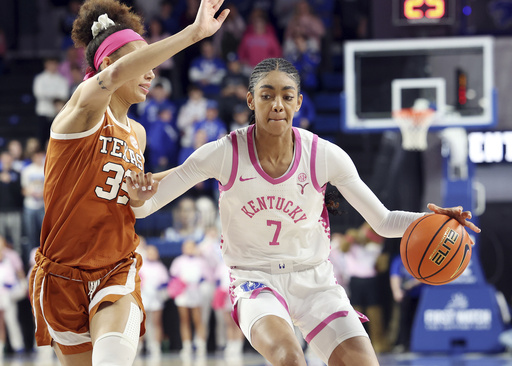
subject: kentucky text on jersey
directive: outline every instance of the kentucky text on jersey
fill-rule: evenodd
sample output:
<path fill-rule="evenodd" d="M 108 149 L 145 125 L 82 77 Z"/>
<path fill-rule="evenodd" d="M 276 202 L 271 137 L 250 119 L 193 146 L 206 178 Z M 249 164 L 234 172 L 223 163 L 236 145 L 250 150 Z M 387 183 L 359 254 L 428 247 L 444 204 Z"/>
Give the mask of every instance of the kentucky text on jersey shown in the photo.
<path fill-rule="evenodd" d="M 256 204 L 254 200 L 252 200 L 247 202 L 241 209 L 245 214 L 251 218 L 257 213 L 262 210 L 268 210 L 272 209 L 276 210 L 281 211 L 288 214 L 294 221 L 296 223 L 302 220 L 306 220 L 308 218 L 304 212 L 300 207 L 295 205 L 291 200 L 287 200 L 283 197 L 269 196 L 256 197 Z"/>
<path fill-rule="evenodd" d="M 114 137 L 100 135 L 99 139 L 103 142 L 102 149 L 99 151 L 103 154 L 109 154 L 113 156 L 121 158 L 128 163 L 131 163 L 135 165 L 140 169 L 143 170 L 143 162 L 142 155 L 136 152 L 128 146 L 128 144 L 124 140 Z"/>

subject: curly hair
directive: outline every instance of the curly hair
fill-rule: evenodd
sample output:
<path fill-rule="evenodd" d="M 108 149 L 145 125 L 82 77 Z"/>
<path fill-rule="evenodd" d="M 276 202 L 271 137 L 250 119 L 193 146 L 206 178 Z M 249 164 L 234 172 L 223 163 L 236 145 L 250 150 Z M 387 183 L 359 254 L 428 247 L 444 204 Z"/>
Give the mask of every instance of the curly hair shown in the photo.
<path fill-rule="evenodd" d="M 142 17 L 137 14 L 132 12 L 132 8 L 120 3 L 118 0 L 87 0 L 81 7 L 78 15 L 73 24 L 72 31 L 72 38 L 76 47 L 85 47 L 85 54 L 87 65 L 94 69 L 94 57 L 98 48 L 107 37 L 116 32 L 125 29 L 131 29 L 141 35 L 144 33 L 144 25 Z M 109 18 L 116 22 L 114 26 L 102 31 L 94 38 L 91 29 L 93 22 L 97 21 L 99 16 L 103 14 L 107 14 Z M 111 55 L 115 57 L 115 53 Z"/>

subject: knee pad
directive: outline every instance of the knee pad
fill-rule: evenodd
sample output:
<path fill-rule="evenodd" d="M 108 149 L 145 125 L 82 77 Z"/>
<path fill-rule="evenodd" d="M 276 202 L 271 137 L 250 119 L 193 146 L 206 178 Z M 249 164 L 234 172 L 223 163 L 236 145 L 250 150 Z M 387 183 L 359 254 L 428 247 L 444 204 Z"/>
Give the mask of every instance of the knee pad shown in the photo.
<path fill-rule="evenodd" d="M 141 319 L 140 310 L 137 305 L 132 303 L 129 316 L 123 333 L 117 332 L 111 332 L 101 335 L 96 341 L 93 348 L 92 361 L 92 366 L 123 366 L 132 365 L 136 355 L 137 351 L 140 332 L 140 323 Z"/>

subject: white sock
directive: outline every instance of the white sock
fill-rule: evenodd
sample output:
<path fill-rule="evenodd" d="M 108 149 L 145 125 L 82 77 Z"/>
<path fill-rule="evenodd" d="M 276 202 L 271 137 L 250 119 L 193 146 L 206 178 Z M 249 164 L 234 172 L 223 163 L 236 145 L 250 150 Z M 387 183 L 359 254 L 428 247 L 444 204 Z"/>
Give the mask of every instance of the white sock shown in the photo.
<path fill-rule="evenodd" d="M 194 342 L 196 349 L 196 354 L 199 356 L 205 356 L 206 354 L 206 344 L 205 340 L 195 337 Z"/>

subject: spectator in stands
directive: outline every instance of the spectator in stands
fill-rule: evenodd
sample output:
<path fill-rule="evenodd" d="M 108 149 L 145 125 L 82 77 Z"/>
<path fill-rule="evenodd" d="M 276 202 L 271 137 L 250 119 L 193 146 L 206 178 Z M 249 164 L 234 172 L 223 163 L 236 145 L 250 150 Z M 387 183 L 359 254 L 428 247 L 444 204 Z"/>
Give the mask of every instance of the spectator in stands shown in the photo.
<path fill-rule="evenodd" d="M 218 103 L 214 100 L 208 100 L 205 118 L 197 123 L 195 127 L 193 139 L 193 149 L 195 150 L 209 142 L 215 141 L 227 134 L 226 123 L 219 118 Z M 214 179 L 209 179 L 205 181 L 198 183 L 195 187 L 199 194 L 204 194 L 214 196 L 218 196 L 218 185 Z M 181 159 L 188 157 L 181 153 Z"/>
<path fill-rule="evenodd" d="M 182 242 L 185 240 L 190 239 L 199 242 L 203 239 L 204 235 L 203 229 L 197 225 L 198 219 L 198 215 L 194 199 L 186 196 L 181 198 L 177 204 L 173 209 L 173 219 L 172 226 L 167 229 L 164 234 L 166 240 L 173 242 Z"/>
<path fill-rule="evenodd" d="M 222 81 L 221 88 L 221 97 L 219 100 L 219 115 L 222 120 L 228 124 L 232 119 L 234 106 L 241 103 L 246 105 L 246 96 L 248 84 L 248 76 L 243 71 L 242 65 L 236 53 L 233 52 L 228 55 L 227 63 L 228 71 Z"/>
<path fill-rule="evenodd" d="M 226 66 L 223 60 L 215 54 L 216 52 L 211 41 L 207 39 L 202 41 L 200 47 L 201 52 L 200 56 L 192 60 L 188 73 L 189 73 L 189 80 L 200 87 L 207 98 L 212 98 L 217 97 L 221 89 L 221 83 L 227 72 Z"/>
<path fill-rule="evenodd" d="M 320 64 L 321 58 L 320 50 L 314 44 L 313 38 L 306 38 L 303 34 L 297 33 L 295 35 L 285 40 L 284 49 L 284 58 L 291 62 L 297 69 L 300 75 L 303 88 L 307 91 L 313 91 L 317 90 L 319 85 L 318 78 L 318 68 Z"/>
<path fill-rule="evenodd" d="M 24 251 L 24 255 L 28 255 L 33 248 L 40 246 L 40 232 L 45 211 L 43 198 L 44 176 L 44 165 L 45 153 L 42 149 L 32 152 L 31 163 L 24 168 L 21 173 L 21 181 L 22 193 L 24 197 L 23 206 L 23 218 L 25 233 L 28 240 L 27 247 Z"/>
<path fill-rule="evenodd" d="M 31 163 L 33 153 L 40 150 L 46 150 L 41 144 L 38 138 L 36 137 L 28 137 L 25 142 L 25 147 L 23 153 L 24 166 L 25 165 L 27 165 Z"/>
<path fill-rule="evenodd" d="M 160 0 L 134 0 L 135 6 L 138 11 L 143 17 L 145 19 L 152 19 L 158 16 L 160 8 Z"/>
<path fill-rule="evenodd" d="M 349 288 L 349 281 L 350 277 L 347 271 L 346 257 L 344 252 L 342 251 L 342 247 L 345 243 L 345 239 L 343 234 L 339 232 L 331 232 L 331 252 L 329 256 L 329 259 L 333 265 L 334 273 L 336 279 L 338 283 L 345 289 L 350 297 Z"/>
<path fill-rule="evenodd" d="M 399 328 L 395 348 L 392 350 L 399 352 L 408 352 L 410 345 L 410 338 L 412 326 L 418 305 L 421 292 L 424 287 L 422 283 L 409 274 L 402 262 L 400 255 L 397 255 L 393 260 L 390 267 L 390 284 L 394 301 L 399 307 Z"/>
<path fill-rule="evenodd" d="M 226 346 L 224 350 L 224 358 L 227 363 L 236 362 L 240 362 L 243 355 L 243 349 L 245 338 L 242 332 L 231 316 L 232 306 L 229 295 L 230 277 L 229 267 L 222 262 L 217 268 L 215 275 L 217 285 L 215 291 L 212 305 L 214 310 L 221 313 L 224 318 L 225 330 Z"/>
<path fill-rule="evenodd" d="M 299 127 L 305 129 L 310 129 L 314 123 L 316 112 L 315 106 L 313 102 L 306 91 L 302 91 L 303 99 L 301 109 L 295 113 L 294 117 L 292 122 L 294 127 Z"/>
<path fill-rule="evenodd" d="M 180 148 L 179 141 L 180 136 L 175 121 L 175 108 L 171 106 L 162 106 L 158 112 L 158 117 L 152 124 L 151 129 L 147 133 L 148 139 L 151 143 L 151 147 L 147 153 L 148 159 L 147 163 L 152 171 L 160 171 L 170 169 L 178 164 L 179 148 Z"/>
<path fill-rule="evenodd" d="M 0 312 L 4 311 L 5 324 L 11 347 L 15 353 L 21 353 L 25 350 L 21 324 L 18 319 L 18 301 L 27 297 L 28 289 L 28 282 L 24 270 L 22 257 L 14 250 L 9 247 L 4 237 L 0 236 L 0 287 L 4 287 L 5 292 L 0 289 L 0 298 L 4 296 L 4 299 L 0 299 Z M 0 337 L 0 348 L 2 342 Z M 0 365 L 2 359 L 0 355 Z M 0 333 L 3 331 L 0 328 Z"/>
<path fill-rule="evenodd" d="M 166 32 L 163 27 L 162 22 L 160 18 L 155 16 L 150 21 L 148 25 L 148 31 L 145 37 L 146 41 L 150 44 L 161 40 L 170 36 L 171 34 Z M 173 57 L 171 57 L 158 66 L 157 68 L 162 76 L 170 80 L 171 74 L 171 70 L 175 65 Z"/>
<path fill-rule="evenodd" d="M 22 221 L 23 199 L 21 191 L 21 184 L 20 173 L 13 169 L 13 158 L 9 152 L 4 151 L 0 153 L 0 215 L 0 235 L 10 241 L 17 252 L 21 255 L 22 251 L 21 241 L 22 235 Z"/>
<path fill-rule="evenodd" d="M 319 52 L 321 48 L 321 40 L 325 33 L 325 28 L 321 18 L 320 18 L 313 13 L 307 0 L 301 0 L 296 4 L 294 13 L 287 25 L 284 36 L 284 42 L 293 38 L 299 35 L 303 36 L 310 44 L 311 49 L 317 52 Z"/>
<path fill-rule="evenodd" d="M 242 65 L 240 61 L 236 52 L 232 52 L 227 55 L 227 72 L 223 78 L 221 84 L 221 93 L 222 97 L 230 97 L 236 94 L 236 85 L 243 85 L 247 88 L 248 83 L 249 79 L 247 75 L 243 71 Z"/>
<path fill-rule="evenodd" d="M 20 140 L 16 139 L 12 139 L 8 142 L 7 147 L 8 151 L 12 158 L 12 167 L 16 172 L 21 173 L 21 170 L 29 163 L 24 160 L 23 151 L 23 146 Z"/>
<path fill-rule="evenodd" d="M 194 20 L 198 10 L 200 2 L 200 0 L 184 0 L 185 6 L 185 8 L 181 15 L 180 22 L 180 29 L 192 23 Z"/>
<path fill-rule="evenodd" d="M 258 63 L 264 59 L 281 57 L 282 51 L 280 43 L 276 35 L 275 30 L 268 22 L 266 14 L 257 9 L 251 13 L 250 24 L 247 28 L 239 46 L 238 53 L 240 60 L 248 70 L 252 70 Z"/>
<path fill-rule="evenodd" d="M 204 281 L 202 281 L 199 288 L 203 301 L 201 305 L 201 309 L 202 321 L 205 328 L 206 334 L 210 334 L 209 329 L 211 315 L 213 310 L 215 317 L 215 343 L 216 349 L 222 349 L 226 345 L 225 328 L 225 323 L 223 311 L 220 312 L 212 307 L 214 298 L 214 294 L 216 287 L 216 274 L 218 267 L 224 265 L 220 251 L 221 239 L 218 228 L 213 224 L 205 227 L 205 237 L 197 244 L 198 253 L 204 260 Z M 196 206 L 208 204 L 209 210 L 213 210 L 215 217 L 217 210 L 216 205 L 211 198 L 204 196 L 196 200 Z"/>
<path fill-rule="evenodd" d="M 84 48 L 77 48 L 72 45 L 66 49 L 65 58 L 59 65 L 58 71 L 61 75 L 65 77 L 68 82 L 69 88 L 72 88 L 76 81 L 73 76 L 72 72 L 73 68 L 77 68 L 81 70 L 85 62 L 85 57 Z"/>
<path fill-rule="evenodd" d="M 162 80 L 157 80 L 152 86 L 148 95 L 149 96 L 142 107 L 140 122 L 146 130 L 146 134 L 149 135 L 159 117 L 159 113 L 161 110 L 168 109 L 174 114 L 176 110 L 176 106 L 170 99 L 171 92 L 170 83 L 166 85 L 163 81 L 167 79 L 162 78 Z M 152 147 L 150 142 L 147 148 L 151 149 Z M 147 140 L 151 141 L 151 139 Z"/>
<path fill-rule="evenodd" d="M 370 14 L 370 1 L 348 1 L 336 1 L 334 6 L 333 15 L 333 25 L 336 30 L 335 37 L 336 40 L 344 40 L 342 41 L 357 39 L 363 39 L 367 38 L 369 34 L 368 29 L 368 22 Z"/>
<path fill-rule="evenodd" d="M 276 21 L 272 23 L 275 24 L 279 35 L 279 39 L 283 39 L 284 32 L 288 23 L 289 23 L 294 13 L 297 3 L 301 0 L 274 0 L 272 9 L 272 13 L 276 15 Z"/>
<path fill-rule="evenodd" d="M 70 95 L 72 95 L 76 90 L 79 85 L 83 80 L 83 74 L 82 67 L 76 65 L 72 65 L 70 71 L 71 84 L 70 87 Z"/>
<path fill-rule="evenodd" d="M 68 82 L 65 77 L 61 75 L 58 71 L 59 62 L 57 58 L 49 57 L 44 62 L 44 70 L 35 76 L 33 83 L 33 91 L 36 101 L 36 113 L 39 118 L 39 139 L 44 146 L 49 137 L 51 124 L 57 112 L 53 103 L 54 99 L 58 99 L 67 100 L 69 96 L 69 87 Z"/>
<path fill-rule="evenodd" d="M 225 123 L 217 116 L 219 115 L 218 108 L 218 102 L 214 100 L 208 100 L 207 105 L 206 114 L 204 119 L 196 124 L 194 134 L 194 148 L 196 149 L 209 142 L 215 141 L 226 135 L 227 131 L 226 130 Z"/>
<path fill-rule="evenodd" d="M 232 120 L 230 124 L 230 131 L 233 131 L 237 129 L 249 126 L 249 121 L 250 111 L 246 104 L 236 104 L 233 110 Z"/>
<path fill-rule="evenodd" d="M 220 50 L 220 54 L 223 59 L 227 60 L 230 53 L 236 53 L 238 49 L 241 40 L 246 28 L 246 24 L 245 20 L 239 12 L 235 4 L 227 4 L 226 7 L 230 10 L 230 14 L 223 25 L 213 37 L 213 46 L 215 50 Z"/>
<path fill-rule="evenodd" d="M 83 1 L 77 0 L 69 0 L 65 11 L 61 17 L 59 23 L 61 35 L 62 36 L 61 43 L 61 49 L 66 50 L 73 46 L 73 42 L 71 38 L 71 34 L 73 23 L 77 16 L 81 5 Z"/>
<path fill-rule="evenodd" d="M 191 61 L 200 56 L 200 44 L 198 43 L 187 48 L 178 54 L 176 62 L 180 71 L 180 82 L 183 92 L 183 97 L 187 96 L 189 86 L 193 84 L 189 79 L 188 71 L 190 67 Z M 188 25 L 194 18 L 199 6 L 200 0 L 180 0 L 180 2 L 184 2 L 185 7 L 181 13 L 179 22 L 181 29 Z"/>
<path fill-rule="evenodd" d="M 167 298 L 167 287 L 169 279 L 168 271 L 166 267 L 161 261 L 157 247 L 150 245 L 146 245 L 145 248 L 141 248 L 141 255 L 143 258 L 143 263 L 139 273 L 141 280 L 141 294 L 147 316 L 146 323 L 146 333 L 144 337 L 148 358 L 151 361 L 159 361 L 161 358 L 161 344 L 163 336 L 163 313 L 164 303 Z"/>
<path fill-rule="evenodd" d="M 370 226 L 366 222 L 356 229 L 349 229 L 345 235 L 345 239 L 341 249 L 345 254 L 347 269 L 347 273 L 350 277 L 349 284 L 349 288 L 351 296 L 351 303 L 356 310 L 365 314 L 371 319 L 369 326 L 370 339 L 377 353 L 388 351 L 388 343 L 385 337 L 383 311 L 379 297 L 378 278 L 378 272 L 384 269 L 378 265 L 380 264 L 379 257 L 382 252 L 382 246 L 383 238 L 376 234 Z"/>
<path fill-rule="evenodd" d="M 162 21 L 163 31 L 171 35 L 176 33 L 180 30 L 179 25 L 179 20 L 186 7 L 186 2 L 182 0 L 178 1 L 167 0 L 163 0 L 160 4 L 160 11 L 158 15 L 161 21 Z"/>
<path fill-rule="evenodd" d="M 188 239 L 183 242 L 182 249 L 182 254 L 174 259 L 170 267 L 170 272 L 171 280 L 169 284 L 169 291 L 170 295 L 174 300 L 177 307 L 180 320 L 180 331 L 182 343 L 182 348 L 180 355 L 183 359 L 188 360 L 192 357 L 192 343 L 195 345 L 197 357 L 202 358 L 206 357 L 206 332 L 201 317 L 201 305 L 203 301 L 199 287 L 204 278 L 204 261 L 202 257 L 198 255 L 196 241 Z M 193 339 L 192 322 L 195 335 Z"/>
<path fill-rule="evenodd" d="M 204 96 L 202 89 L 193 84 L 188 87 L 188 97 L 184 105 L 180 109 L 178 114 L 177 125 L 181 135 L 181 147 L 180 151 L 179 164 L 183 163 L 186 158 L 193 152 L 193 137 L 196 124 L 205 118 L 206 114 L 206 110 L 207 100 Z"/>

